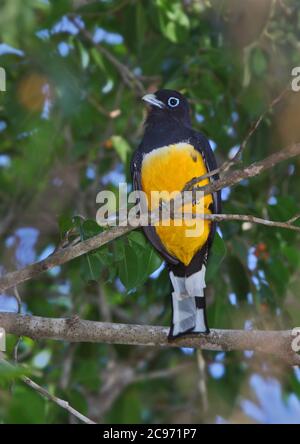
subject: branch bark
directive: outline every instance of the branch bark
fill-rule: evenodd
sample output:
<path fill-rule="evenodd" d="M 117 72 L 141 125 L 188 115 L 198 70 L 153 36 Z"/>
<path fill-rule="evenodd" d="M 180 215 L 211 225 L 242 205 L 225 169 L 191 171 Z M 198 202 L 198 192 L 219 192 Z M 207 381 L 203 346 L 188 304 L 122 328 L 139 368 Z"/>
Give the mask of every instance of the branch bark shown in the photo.
<path fill-rule="evenodd" d="M 50 339 L 74 342 L 86 342 L 164 347 L 188 347 L 216 351 L 236 351 L 252 350 L 266 354 L 271 354 L 283 360 L 290 365 L 300 365 L 300 356 L 293 352 L 291 343 L 294 338 L 291 331 L 270 331 L 218 330 L 211 330 L 210 335 L 198 335 L 179 338 L 172 341 L 168 341 L 168 329 L 160 326 L 135 325 L 97 322 L 72 318 L 46 318 L 8 313 L 0 313 L 0 325 L 6 332 L 20 336 L 27 336 L 33 339 Z"/>

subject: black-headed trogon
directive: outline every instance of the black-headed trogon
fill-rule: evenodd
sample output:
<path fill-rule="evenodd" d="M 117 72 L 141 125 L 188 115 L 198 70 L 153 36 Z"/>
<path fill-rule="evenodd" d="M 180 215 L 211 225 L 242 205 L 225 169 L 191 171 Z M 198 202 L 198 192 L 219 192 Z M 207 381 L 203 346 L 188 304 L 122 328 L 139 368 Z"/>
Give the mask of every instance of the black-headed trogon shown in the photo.
<path fill-rule="evenodd" d="M 192 129 L 191 125 L 189 104 L 185 98 L 177 91 L 162 89 L 153 94 L 144 95 L 143 99 L 149 106 L 149 111 L 146 119 L 143 138 L 131 161 L 131 171 L 134 189 L 144 191 L 150 200 L 151 191 L 180 192 L 190 180 L 196 177 L 200 177 L 217 168 L 215 157 L 208 140 L 204 135 Z M 202 223 L 202 229 L 200 235 L 187 237 L 187 226 L 183 223 L 180 227 L 171 222 L 168 227 L 160 223 L 150 226 L 143 227 L 145 235 L 167 263 L 173 288 L 172 297 L 172 321 L 169 337 L 174 338 L 181 335 L 191 333 L 209 333 L 206 317 L 204 291 L 206 266 L 216 227 L 215 222 L 205 219 Z M 221 199 L 220 192 L 205 195 L 202 202 L 202 212 L 207 213 L 221 213 Z M 201 186 L 219 178 L 216 174 L 196 184 Z M 153 206 L 148 209 L 153 211 Z"/>

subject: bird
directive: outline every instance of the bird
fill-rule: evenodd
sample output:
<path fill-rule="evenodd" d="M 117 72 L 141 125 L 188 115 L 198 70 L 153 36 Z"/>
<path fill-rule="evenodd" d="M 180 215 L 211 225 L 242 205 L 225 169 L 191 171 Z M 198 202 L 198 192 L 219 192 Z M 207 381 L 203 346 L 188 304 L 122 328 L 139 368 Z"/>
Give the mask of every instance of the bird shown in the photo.
<path fill-rule="evenodd" d="M 217 162 L 209 141 L 204 134 L 193 129 L 191 119 L 191 110 L 187 99 L 178 91 L 167 89 L 163 89 L 145 95 L 141 98 L 147 105 L 148 111 L 144 126 L 144 131 L 141 142 L 133 154 L 130 164 L 130 168 L 134 191 L 144 191 L 148 199 L 148 210 L 154 210 L 159 203 L 151 203 L 151 192 L 156 191 L 178 192 L 182 191 L 187 183 L 195 178 L 206 176 L 197 185 L 203 186 L 219 178 L 217 171 Z M 204 291 L 206 287 L 205 278 L 208 258 L 215 235 L 216 229 L 216 221 L 202 218 L 202 229 L 200 234 L 196 236 L 187 236 L 187 226 L 184 221 L 181 226 L 175 226 L 174 219 L 166 226 L 159 222 L 142 227 L 146 237 L 161 256 L 166 262 L 173 290 L 171 294 L 172 312 L 172 320 L 168 338 L 171 340 L 184 335 L 206 334 L 210 332 L 207 321 L 205 295 Z M 221 197 L 220 190 L 203 196 L 201 211 L 207 214 L 217 214 L 221 212 Z M 193 214 L 199 203 L 193 201 Z"/>

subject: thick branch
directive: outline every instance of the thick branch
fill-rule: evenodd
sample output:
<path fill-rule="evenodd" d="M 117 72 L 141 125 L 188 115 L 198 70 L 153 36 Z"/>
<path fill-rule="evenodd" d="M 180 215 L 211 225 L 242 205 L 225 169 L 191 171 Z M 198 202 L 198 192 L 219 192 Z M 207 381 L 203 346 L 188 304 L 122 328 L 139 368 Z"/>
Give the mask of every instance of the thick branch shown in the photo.
<path fill-rule="evenodd" d="M 21 336 L 27 336 L 33 339 L 52 339 L 73 342 L 86 342 L 167 347 L 189 347 L 215 351 L 250 350 L 274 355 L 284 360 L 291 365 L 300 365 L 300 356 L 292 351 L 291 343 L 294 338 L 291 331 L 255 331 L 233 330 L 212 330 L 209 335 L 196 335 L 192 337 L 181 338 L 171 341 L 167 339 L 168 329 L 159 326 L 134 325 L 107 323 L 82 320 L 76 317 L 67 319 L 46 318 L 8 313 L 0 313 L 0 326 L 9 333 Z"/>
<path fill-rule="evenodd" d="M 115 227 L 87 240 L 81 242 L 74 246 L 70 246 L 63 249 L 59 250 L 44 260 L 29 266 L 23 269 L 9 273 L 0 278 L 0 293 L 7 289 L 19 284 L 38 275 L 44 271 L 51 269 L 55 266 L 60 265 L 96 249 L 118 237 L 136 228 L 130 225 L 123 227 Z M 207 194 L 238 183 L 242 180 L 256 176 L 273 167 L 277 164 L 300 154 L 300 144 L 294 144 L 287 148 L 272 155 L 261 161 L 254 163 L 243 169 L 234 171 L 229 175 L 221 179 L 202 187 L 196 188 Z M 274 222 L 273 226 L 279 226 L 280 222 Z M 199 182 L 199 178 L 195 178 L 195 184 Z"/>

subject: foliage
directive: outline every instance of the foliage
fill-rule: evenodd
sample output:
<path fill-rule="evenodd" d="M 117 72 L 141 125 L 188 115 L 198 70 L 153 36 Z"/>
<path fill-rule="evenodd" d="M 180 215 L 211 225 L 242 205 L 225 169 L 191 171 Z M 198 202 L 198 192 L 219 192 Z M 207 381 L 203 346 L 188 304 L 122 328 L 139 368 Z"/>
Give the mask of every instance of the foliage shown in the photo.
<path fill-rule="evenodd" d="M 92 1 L 68 0 L 3 0 L 0 6 L 0 64 L 7 72 L 7 91 L 0 94 L 0 116 L 1 270 L 12 270 L 45 256 L 63 239 L 79 236 L 85 239 L 102 231 L 95 222 L 97 192 L 105 188 L 118 193 L 117 184 L 129 178 L 129 160 L 141 137 L 144 108 L 139 99 L 139 83 L 149 92 L 162 87 L 179 89 L 191 100 L 194 127 L 209 136 L 220 163 L 232 155 L 244 139 L 252 124 L 291 80 L 292 67 L 299 65 L 300 10 L 297 1 L 215 0 Z M 241 397 L 256 397 L 248 382 L 253 372 L 270 374 L 281 380 L 283 391 L 300 396 L 299 374 L 280 367 L 248 353 L 205 353 L 208 409 L 204 409 L 203 394 L 197 393 L 199 371 L 193 351 L 168 349 L 150 351 L 143 348 L 87 344 L 74 345 L 52 341 L 33 341 L 23 337 L 19 349 L 20 366 L 10 370 L 0 365 L 0 419 L 6 423 L 70 422 L 67 412 L 42 398 L 18 379 L 24 372 L 57 396 L 67 400 L 82 413 L 104 422 L 215 422 L 221 417 L 232 422 L 248 421 L 240 401 Z M 20 287 L 24 311 L 42 316 L 66 317 L 78 314 L 85 319 L 170 325 L 170 284 L 160 259 L 138 230 L 90 254 L 49 271 Z M 295 232 L 234 222 L 222 222 L 208 269 L 208 314 L 210 327 L 242 329 L 251 326 L 268 329 L 290 328 L 300 324 L 299 295 L 299 237 Z M 276 220 L 286 220 L 300 212 L 299 160 L 273 168 L 272 172 L 223 191 L 224 212 L 256 215 Z M 250 140 L 243 154 L 245 164 L 262 158 L 299 138 L 299 96 L 295 93 L 287 96 L 268 114 Z M 0 309 L 15 307 L 13 293 L 0 296 Z M 182 363 L 191 364 L 176 377 L 167 374 Z M 9 335 L 7 356 L 10 360 L 17 338 Z M 150 378 L 156 370 L 166 370 L 166 377 Z M 126 78 L 125 65 L 134 75 L 133 80 Z M 112 386 L 108 385 L 111 374 L 115 377 Z"/>

